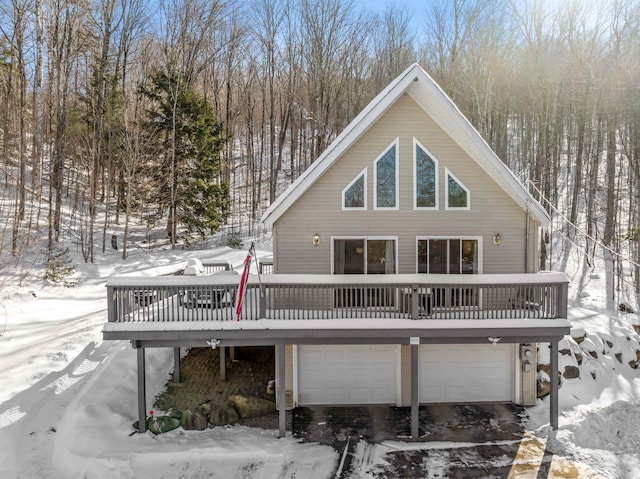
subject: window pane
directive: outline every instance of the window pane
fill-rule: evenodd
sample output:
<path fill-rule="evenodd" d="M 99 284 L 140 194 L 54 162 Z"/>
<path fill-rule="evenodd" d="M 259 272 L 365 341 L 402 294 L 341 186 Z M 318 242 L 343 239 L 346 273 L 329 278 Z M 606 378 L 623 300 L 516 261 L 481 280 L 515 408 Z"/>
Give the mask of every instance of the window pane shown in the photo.
<path fill-rule="evenodd" d="M 436 207 L 436 166 L 434 160 L 429 157 L 423 149 L 416 145 L 416 207 Z"/>
<path fill-rule="evenodd" d="M 395 240 L 367 240 L 367 274 L 391 274 L 395 273 Z"/>
<path fill-rule="evenodd" d="M 344 202 L 345 208 L 364 208 L 364 195 L 365 189 L 364 174 L 362 174 L 345 192 Z"/>
<path fill-rule="evenodd" d="M 364 239 L 336 239 L 334 242 L 334 274 L 364 274 Z"/>
<path fill-rule="evenodd" d="M 383 208 L 392 208 L 396 207 L 396 149 L 394 145 L 376 162 L 376 206 Z"/>
<path fill-rule="evenodd" d="M 429 240 L 429 247 L 428 257 L 429 261 L 429 273 L 434 274 L 447 274 L 448 272 L 447 248 L 448 242 L 447 240 Z"/>
<path fill-rule="evenodd" d="M 450 239 L 449 242 L 449 274 L 461 274 L 460 259 L 460 239 Z"/>
<path fill-rule="evenodd" d="M 478 251 L 477 240 L 462 240 L 462 274 L 478 274 L 479 269 L 478 260 Z"/>
<path fill-rule="evenodd" d="M 465 208 L 468 206 L 467 193 L 463 187 L 451 176 L 449 174 L 448 179 L 448 207 L 458 208 L 456 207 Z"/>
<path fill-rule="evenodd" d="M 418 240 L 418 273 L 427 273 L 427 240 Z"/>

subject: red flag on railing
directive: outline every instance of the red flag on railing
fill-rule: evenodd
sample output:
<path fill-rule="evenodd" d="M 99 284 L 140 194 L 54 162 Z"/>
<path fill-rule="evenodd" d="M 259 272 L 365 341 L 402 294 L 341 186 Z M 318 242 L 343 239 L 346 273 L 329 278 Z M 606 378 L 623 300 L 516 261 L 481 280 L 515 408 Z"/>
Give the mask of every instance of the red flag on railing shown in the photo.
<path fill-rule="evenodd" d="M 244 297 L 245 292 L 248 281 L 250 266 L 251 265 L 252 251 L 254 247 L 252 243 L 247 256 L 244 261 L 244 266 L 236 296 L 236 303 L 235 307 L 236 311 L 236 318 L 238 322 L 241 316 Z"/>

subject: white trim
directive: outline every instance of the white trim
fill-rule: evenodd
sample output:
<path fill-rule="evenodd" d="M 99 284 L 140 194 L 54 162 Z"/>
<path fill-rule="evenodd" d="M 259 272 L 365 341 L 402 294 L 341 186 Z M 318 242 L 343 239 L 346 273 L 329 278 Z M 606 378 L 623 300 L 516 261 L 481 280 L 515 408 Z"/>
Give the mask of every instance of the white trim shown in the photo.
<path fill-rule="evenodd" d="M 341 240 L 364 240 L 364 258 L 365 274 L 367 274 L 367 240 L 395 240 L 395 273 L 390 274 L 397 274 L 398 268 L 398 236 L 377 236 L 355 235 L 351 236 L 331 236 L 330 238 L 331 246 L 330 244 L 331 259 L 330 257 L 331 265 L 331 274 L 336 274 L 334 268 L 335 265 L 334 260 L 334 243 L 336 239 Z"/>
<path fill-rule="evenodd" d="M 531 206 L 532 214 L 544 227 L 550 223 L 549 215 L 539 202 L 533 197 L 515 175 L 497 156 L 478 132 L 447 95 L 417 63 L 410 66 L 394 80 L 364 108 L 309 168 L 267 209 L 262 218 L 267 227 L 271 227 L 322 175 L 328 169 L 405 93 L 409 94 L 434 121 L 492 178 L 524 211 L 528 200 Z"/>
<path fill-rule="evenodd" d="M 435 156 L 426 148 L 422 144 L 414 135 L 413 140 L 413 210 L 439 210 L 439 163 Z M 435 164 L 435 207 L 421 207 L 417 206 L 417 156 L 416 152 L 417 147 L 421 148 Z"/>
<path fill-rule="evenodd" d="M 513 364 L 515 375 L 514 381 L 513 400 L 514 404 L 522 404 L 523 391 L 522 390 L 523 382 L 523 378 L 522 367 L 519 355 L 519 349 L 521 345 L 517 343 L 513 344 L 514 349 L 513 353 L 514 357 L 514 366 Z"/>
<path fill-rule="evenodd" d="M 373 162 L 373 171 L 374 175 L 373 182 L 373 200 L 374 210 L 399 210 L 399 159 L 400 155 L 399 146 L 399 137 L 396 137 L 396 139 L 386 147 L 383 151 Z M 395 207 L 379 207 L 377 203 L 377 162 L 382 159 L 390 149 L 395 146 L 395 156 L 394 160 L 395 164 Z"/>
<path fill-rule="evenodd" d="M 292 407 L 295 408 L 298 406 L 299 400 L 298 393 L 299 395 L 298 378 L 298 344 L 294 344 L 292 350 L 292 360 L 293 364 L 292 371 L 293 375 L 292 382 Z"/>
<path fill-rule="evenodd" d="M 341 195 L 342 211 L 360 211 L 367 210 L 367 174 L 368 168 L 366 167 L 361 171 L 360 171 L 352 181 L 342 190 Z M 345 192 L 351 188 L 364 174 L 364 192 L 363 190 L 364 198 L 364 207 L 345 207 Z"/>
<path fill-rule="evenodd" d="M 465 186 L 463 182 L 458 179 L 449 169 L 445 167 L 445 210 L 453 211 L 458 210 L 471 210 L 471 193 L 469 189 Z M 449 175 L 467 194 L 467 207 L 449 207 Z"/>
<path fill-rule="evenodd" d="M 396 345 L 395 351 L 396 367 L 396 406 L 401 408 L 402 404 L 402 356 L 401 345 Z"/>
<path fill-rule="evenodd" d="M 429 240 L 433 239 L 438 240 L 473 240 L 477 241 L 478 249 L 478 273 L 475 274 L 483 274 L 483 236 L 477 236 L 454 235 L 446 236 L 431 236 L 428 235 L 424 236 L 416 236 L 415 249 L 415 271 L 418 275 L 419 263 L 419 240 Z M 447 244 L 447 263 L 449 263 L 449 247 Z M 428 256 L 428 250 L 427 252 L 427 258 Z"/>

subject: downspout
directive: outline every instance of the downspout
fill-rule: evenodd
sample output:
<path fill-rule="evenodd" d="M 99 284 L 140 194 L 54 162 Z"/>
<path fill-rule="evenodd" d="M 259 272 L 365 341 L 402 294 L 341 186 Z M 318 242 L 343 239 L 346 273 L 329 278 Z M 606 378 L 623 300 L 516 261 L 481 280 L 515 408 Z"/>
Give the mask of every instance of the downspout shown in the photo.
<path fill-rule="evenodd" d="M 529 201 L 527 200 L 525 219 L 526 222 L 525 227 L 525 247 L 524 252 L 525 250 L 524 267 L 524 272 L 527 273 L 529 272 L 529 263 L 528 259 L 529 251 L 528 253 L 529 239 L 529 227 L 530 219 L 529 206 Z"/>

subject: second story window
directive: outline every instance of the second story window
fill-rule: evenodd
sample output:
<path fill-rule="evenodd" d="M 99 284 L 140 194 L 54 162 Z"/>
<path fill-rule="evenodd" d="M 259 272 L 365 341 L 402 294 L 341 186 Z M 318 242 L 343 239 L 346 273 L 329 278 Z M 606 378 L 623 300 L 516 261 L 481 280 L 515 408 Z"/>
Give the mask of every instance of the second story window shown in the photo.
<path fill-rule="evenodd" d="M 375 174 L 374 185 L 375 190 L 374 197 L 374 209 L 398 209 L 398 163 L 397 159 L 398 149 L 398 139 L 396 139 L 381 156 L 376 159 L 374 163 L 374 176 Z"/>
<path fill-rule="evenodd" d="M 451 210 L 470 210 L 470 192 L 461 181 L 452 174 L 449 170 L 445 168 L 446 178 L 446 209 Z"/>
<path fill-rule="evenodd" d="M 438 163 L 419 142 L 415 137 L 414 140 L 414 209 L 438 209 L 438 193 L 437 189 L 438 183 Z"/>
<path fill-rule="evenodd" d="M 367 210 L 366 192 L 367 174 L 367 169 L 365 168 L 349 183 L 342 193 L 342 208 L 348 210 Z"/>

